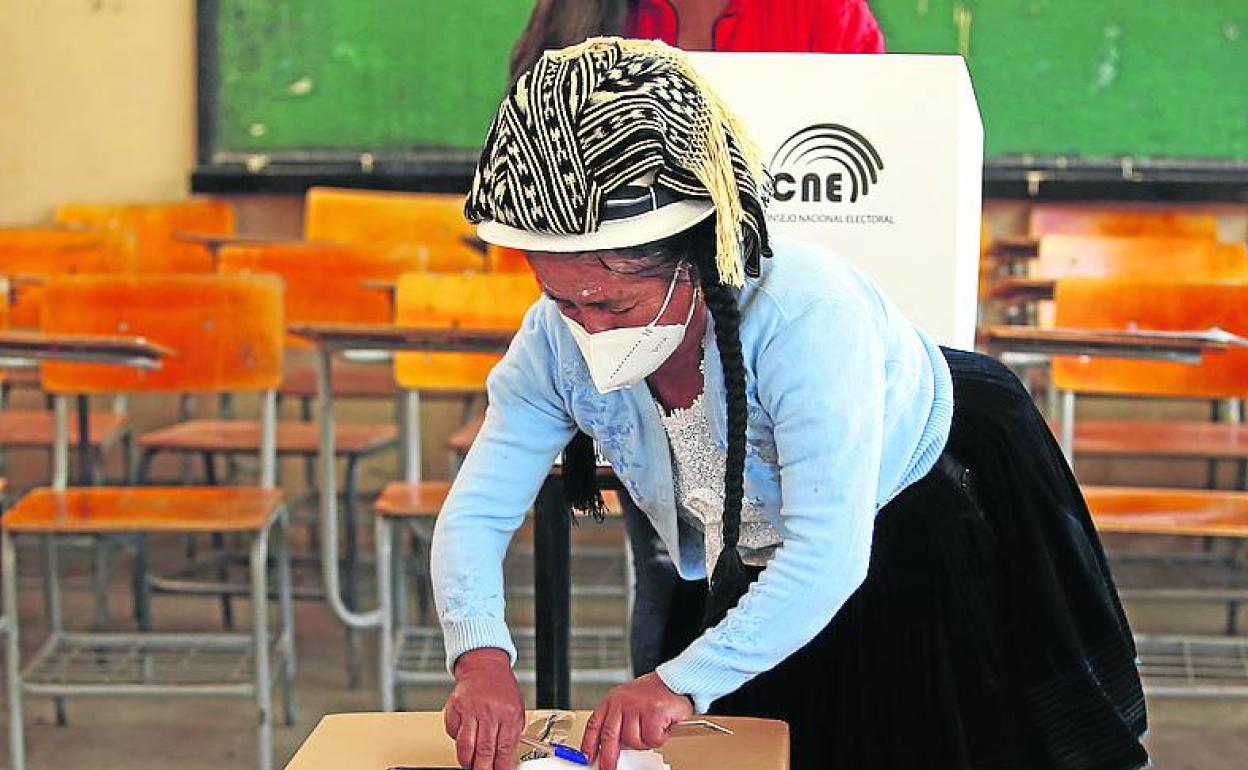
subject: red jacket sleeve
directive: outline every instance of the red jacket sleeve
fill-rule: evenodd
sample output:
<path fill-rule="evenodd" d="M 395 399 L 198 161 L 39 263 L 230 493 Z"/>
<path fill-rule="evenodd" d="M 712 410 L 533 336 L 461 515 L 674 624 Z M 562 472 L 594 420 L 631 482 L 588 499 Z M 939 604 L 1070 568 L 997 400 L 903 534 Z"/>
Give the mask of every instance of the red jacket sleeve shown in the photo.
<path fill-rule="evenodd" d="M 885 44 L 883 34 L 866 0 L 817 0 L 816 11 L 812 17 L 812 28 L 811 51 L 827 53 L 885 53 Z"/>

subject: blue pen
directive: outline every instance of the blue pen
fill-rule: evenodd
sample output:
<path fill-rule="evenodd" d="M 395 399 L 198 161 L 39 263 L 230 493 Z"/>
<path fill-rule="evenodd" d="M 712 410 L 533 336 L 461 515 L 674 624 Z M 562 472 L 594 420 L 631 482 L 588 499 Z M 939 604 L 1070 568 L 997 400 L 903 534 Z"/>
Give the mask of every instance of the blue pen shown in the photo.
<path fill-rule="evenodd" d="M 581 766 L 588 766 L 592 764 L 586 754 L 576 749 L 560 744 L 546 742 L 525 736 L 520 736 L 520 742 L 531 747 L 541 749 L 550 753 L 556 757 Z"/>

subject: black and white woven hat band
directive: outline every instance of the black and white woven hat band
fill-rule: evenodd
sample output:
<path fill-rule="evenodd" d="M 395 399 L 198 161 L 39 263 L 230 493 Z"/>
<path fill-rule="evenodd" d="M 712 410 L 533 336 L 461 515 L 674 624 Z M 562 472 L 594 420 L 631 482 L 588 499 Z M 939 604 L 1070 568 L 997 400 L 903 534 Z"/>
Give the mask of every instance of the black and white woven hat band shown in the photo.
<path fill-rule="evenodd" d="M 677 234 L 705 220 L 714 213 L 714 206 L 709 199 L 690 198 L 671 191 L 663 186 L 639 180 L 638 183 L 623 186 L 604 196 L 599 217 L 600 224 L 597 230 L 589 233 L 564 235 L 530 231 L 490 220 L 481 222 L 477 228 L 478 236 L 488 243 L 504 247 L 540 252 L 567 253 L 628 248 L 658 241 Z"/>

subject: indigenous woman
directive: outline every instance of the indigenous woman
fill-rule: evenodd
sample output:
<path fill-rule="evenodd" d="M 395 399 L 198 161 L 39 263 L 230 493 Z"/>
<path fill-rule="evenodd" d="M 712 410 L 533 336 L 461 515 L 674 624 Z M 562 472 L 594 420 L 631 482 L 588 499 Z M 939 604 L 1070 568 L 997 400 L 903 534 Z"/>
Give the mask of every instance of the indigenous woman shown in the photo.
<path fill-rule="evenodd" d="M 1084 503 L 1057 446 L 1019 383 L 991 358 L 937 347 L 852 266 L 816 248 L 768 239 L 764 213 L 764 174 L 746 133 L 680 52 L 659 43 L 600 39 L 544 56 L 510 91 L 487 138 L 466 208 L 484 241 L 525 251 L 546 295 L 532 307 L 506 356 L 490 375 L 487 418 L 436 524 L 432 571 L 454 687 L 445 718 L 465 768 L 510 768 L 525 712 L 514 674 L 515 649 L 504 621 L 501 557 L 564 445 L 564 479 L 574 510 L 600 513 L 591 437 L 672 554 L 685 586 L 660 625 L 666 655 L 655 669 L 612 690 L 589 719 L 583 746 L 606 770 L 614 770 L 620 749 L 660 747 L 673 724 L 698 712 L 778 718 L 791 725 L 792 767 L 855 770 L 1031 768 L 1114 770 L 1143 766 L 1145 714 L 1131 636 Z"/>

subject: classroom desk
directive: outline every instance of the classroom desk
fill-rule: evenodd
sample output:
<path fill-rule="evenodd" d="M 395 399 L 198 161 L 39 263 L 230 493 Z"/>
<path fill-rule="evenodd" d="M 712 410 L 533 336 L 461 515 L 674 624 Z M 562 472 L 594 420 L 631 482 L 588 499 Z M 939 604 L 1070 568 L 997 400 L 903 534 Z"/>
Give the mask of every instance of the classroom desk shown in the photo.
<path fill-rule="evenodd" d="M 52 334 L 35 331 L 0 331 L 0 365 L 15 367 L 33 366 L 39 361 L 61 361 L 121 365 L 147 369 L 159 368 L 162 357 L 174 354 L 172 350 L 141 337 L 113 335 L 84 335 Z M 78 456 L 80 485 L 91 485 L 91 476 L 89 418 L 89 404 L 87 395 L 78 394 L 76 398 L 76 406 L 79 435 Z"/>
<path fill-rule="evenodd" d="M 367 612 L 348 606 L 343 597 L 338 556 L 338 518 L 335 458 L 335 429 L 332 381 L 332 368 L 335 356 L 347 352 L 505 352 L 515 330 L 445 329 L 421 329 L 384 325 L 337 324 L 296 324 L 288 328 L 289 333 L 311 342 L 316 349 L 319 438 L 318 462 L 321 468 L 320 501 L 322 531 L 321 558 L 326 597 L 335 613 L 350 628 L 379 628 L 386 636 L 387 620 L 391 615 L 387 592 L 379 591 L 379 606 Z M 418 482 L 420 475 L 420 457 L 417 424 L 419 414 L 417 394 L 409 391 L 405 395 L 404 422 L 401 432 L 405 450 L 405 479 Z M 379 517 L 376 538 L 378 587 L 388 585 L 389 533 Z M 385 667 L 389 664 L 383 646 L 381 681 L 387 682 Z M 383 684 L 383 708 L 390 708 L 390 695 Z"/>
<path fill-rule="evenodd" d="M 324 717 L 287 766 L 285 770 L 387 770 L 393 767 L 458 769 L 453 742 L 445 735 L 442 712 L 335 714 Z M 733 730 L 735 734 L 672 738 L 660 752 L 673 770 L 788 770 L 788 728 L 783 722 L 759 719 L 715 717 L 714 721 Z M 578 712 L 571 745 L 578 745 L 588 712 Z"/>
<path fill-rule="evenodd" d="M 1146 331 L 1061 328 L 1043 328 L 1024 326 L 992 326 L 981 328 L 977 335 L 980 345 L 995 355 L 1007 353 L 1027 353 L 1052 356 L 1063 355 L 1162 360 L 1198 365 L 1206 353 L 1226 351 L 1233 347 L 1248 347 L 1248 339 L 1219 329 L 1174 331 Z"/>
<path fill-rule="evenodd" d="M 1062 328 L 1043 328 L 1023 326 L 992 326 L 977 330 L 978 345 L 1000 358 L 1021 354 L 1026 358 L 1018 366 L 1042 362 L 1053 356 L 1074 356 L 1152 360 L 1198 365 L 1206 354 L 1226 352 L 1232 348 L 1248 348 L 1248 339 L 1219 329 L 1167 331 L 1113 330 Z M 1069 463 L 1073 458 L 1075 393 L 1066 390 L 1061 396 L 1058 440 Z M 1057 412 L 1055 399 L 1050 408 L 1050 418 Z M 1056 400 L 1056 391 L 1049 389 Z"/>

